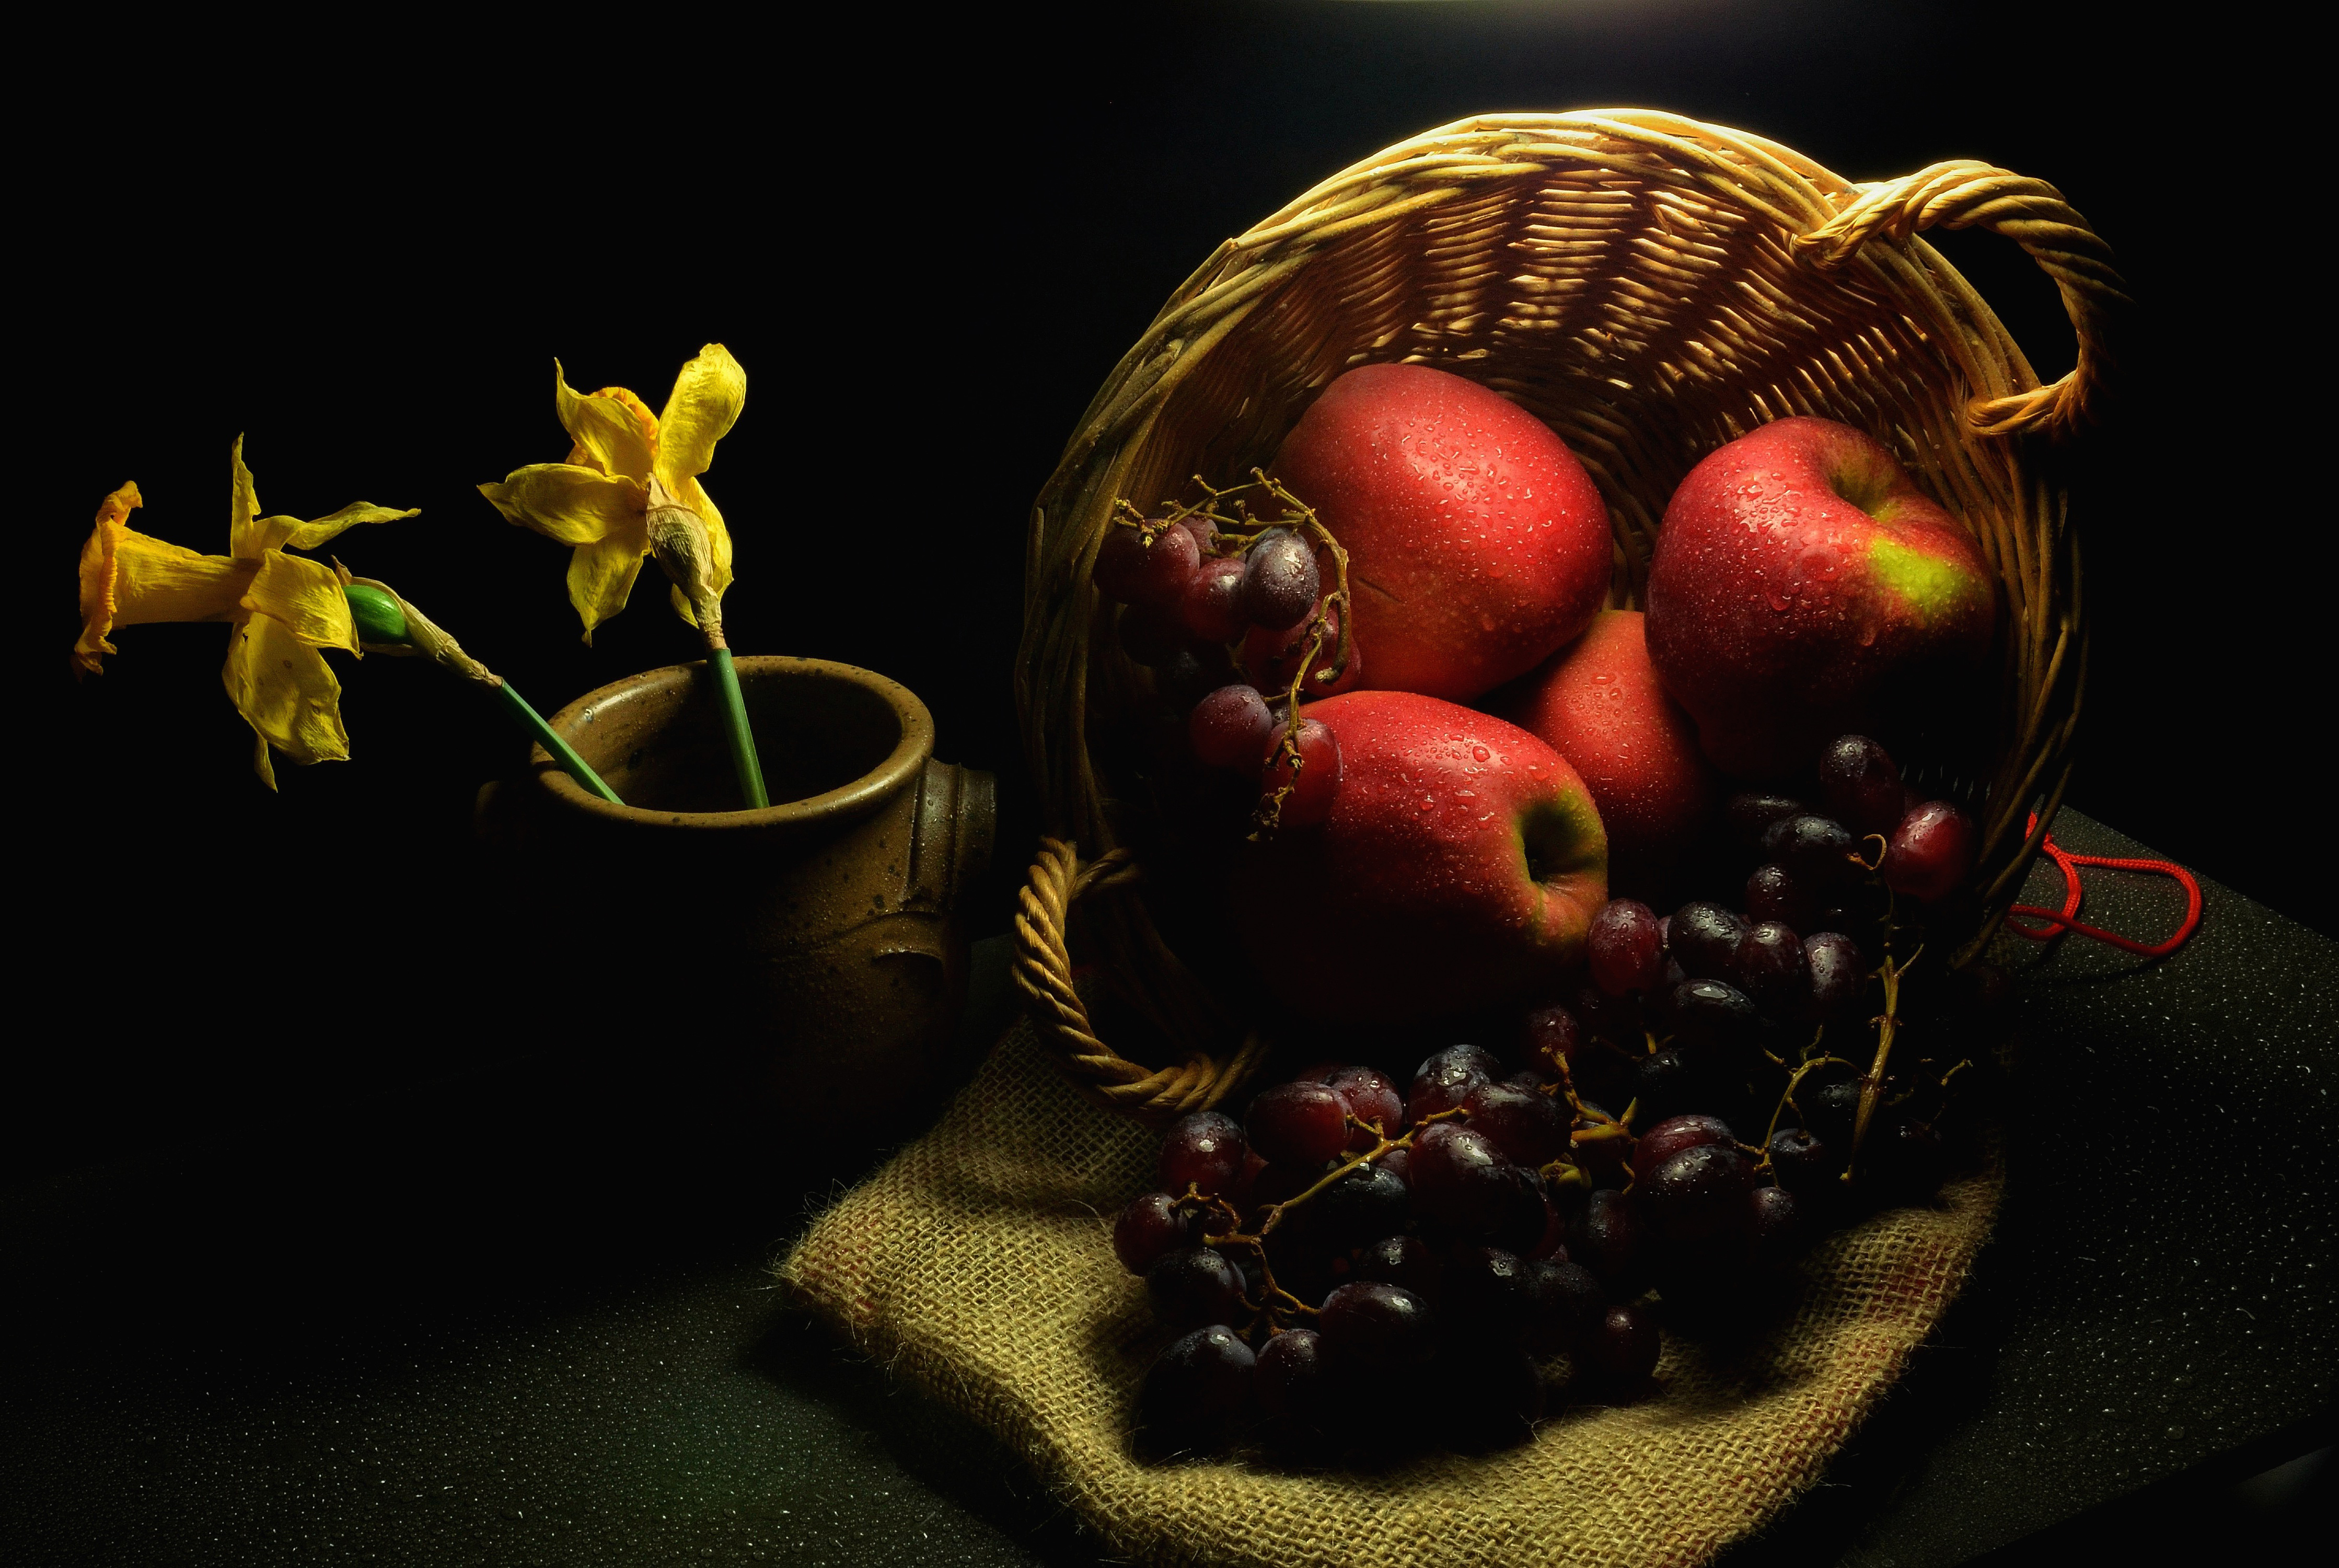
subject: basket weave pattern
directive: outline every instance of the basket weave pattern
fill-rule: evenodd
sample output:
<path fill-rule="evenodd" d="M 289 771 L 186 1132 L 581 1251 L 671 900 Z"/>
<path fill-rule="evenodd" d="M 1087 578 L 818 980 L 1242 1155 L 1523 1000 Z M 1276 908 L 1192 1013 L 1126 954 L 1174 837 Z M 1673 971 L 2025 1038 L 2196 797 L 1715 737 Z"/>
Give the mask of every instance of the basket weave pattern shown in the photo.
<path fill-rule="evenodd" d="M 1256 1040 L 1228 1050 L 1241 1032 L 1157 934 L 1134 876 L 1082 880 L 1087 863 L 1121 850 L 1126 824 L 1091 751 L 1096 725 L 1140 689 L 1089 578 L 1116 497 L 1149 508 L 1176 498 L 1194 474 L 1224 484 L 1267 462 L 1315 394 L 1346 369 L 1371 362 L 1425 362 L 1481 382 L 1532 411 L 1563 437 L 1600 487 L 1615 530 L 1612 603 L 1638 606 L 1663 506 L 1688 468 L 1718 446 L 1781 416 L 1816 415 L 1868 430 L 1973 533 L 2004 591 L 1996 742 L 1980 804 L 1981 852 L 1966 902 L 1959 959 L 1979 952 L 2003 916 L 2067 786 L 2087 656 L 2077 556 L 2061 490 L 2040 473 L 2033 443 L 2068 435 L 2098 403 L 2124 295 L 2105 245 L 2050 185 L 1974 162 L 1948 163 L 1881 184 L 1860 186 L 1763 139 L 1655 112 L 1613 110 L 1467 119 L 1389 149 L 1327 181 L 1215 251 L 1177 292 L 1099 391 L 1033 509 L 1017 688 L 1030 764 L 1060 840 L 1036 867 L 1017 929 L 1017 974 L 1056 1059 L 1092 1097 L 1152 1120 L 1223 1098 L 1257 1062 Z M 1981 226 L 2018 242 L 2058 283 L 2079 340 L 2076 370 L 2044 387 L 1988 306 L 1918 232 Z M 1184 1057 L 1175 1067 L 1142 1069 L 1102 1044 L 1072 983 L 1066 925 L 1077 893 L 1086 954 L 1115 974 Z"/>

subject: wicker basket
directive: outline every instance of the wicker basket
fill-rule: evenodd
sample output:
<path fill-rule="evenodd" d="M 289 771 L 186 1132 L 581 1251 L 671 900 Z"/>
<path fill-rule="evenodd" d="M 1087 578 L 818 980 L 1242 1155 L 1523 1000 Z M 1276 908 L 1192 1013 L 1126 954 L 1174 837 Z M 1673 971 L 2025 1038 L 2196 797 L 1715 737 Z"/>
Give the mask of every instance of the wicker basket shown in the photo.
<path fill-rule="evenodd" d="M 1263 1053 L 1158 934 L 1131 853 L 1116 840 L 1111 785 L 1091 745 L 1100 720 L 1142 685 L 1109 635 L 1110 612 L 1089 579 L 1116 497 L 1146 508 L 1177 498 L 1197 473 L 1220 484 L 1268 461 L 1316 393 L 1349 367 L 1384 361 L 1426 363 L 1472 379 L 1518 402 L 1560 434 L 1598 483 L 1615 528 L 1613 604 L 1639 604 L 1658 522 L 1674 486 L 1704 454 L 1772 419 L 1808 413 L 1867 429 L 1973 532 L 2007 596 L 1993 762 L 1975 791 L 1982 847 L 1960 922 L 1959 962 L 1977 953 L 2003 917 L 2067 784 L 2087 661 L 2077 545 L 2038 449 L 2086 424 L 2098 398 L 2123 287 L 2103 243 L 2050 185 L 1975 162 L 1945 163 L 1883 184 L 1858 185 L 1761 138 L 1653 111 L 1612 110 L 1473 117 L 1387 149 L 1318 186 L 1212 254 L 1177 291 L 1098 393 L 1034 507 L 1028 545 L 1018 695 L 1028 758 L 1051 829 L 1021 902 L 1014 968 L 1047 1044 L 1092 1100 L 1152 1120 L 1215 1104 L 1249 1075 Z M 1983 226 L 2019 243 L 2057 283 L 2078 337 L 2077 369 L 2044 387 L 1989 308 L 1917 232 Z M 1081 945 L 1170 1042 L 1174 1061 L 1155 1068 L 1103 1044 L 1073 979 L 1069 927 L 1078 899 Z"/>

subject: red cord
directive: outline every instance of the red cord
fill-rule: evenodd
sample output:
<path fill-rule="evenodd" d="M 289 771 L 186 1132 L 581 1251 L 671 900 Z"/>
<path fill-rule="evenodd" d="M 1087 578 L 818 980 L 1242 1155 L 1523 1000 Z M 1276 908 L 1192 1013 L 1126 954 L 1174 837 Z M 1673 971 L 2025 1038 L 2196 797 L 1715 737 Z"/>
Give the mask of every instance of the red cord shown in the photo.
<path fill-rule="evenodd" d="M 2156 958 L 2169 955 L 2186 942 L 2198 927 L 2202 908 L 2202 896 L 2197 880 L 2185 868 L 2166 860 L 2104 857 L 2070 853 L 2057 843 L 2050 832 L 2044 838 L 2042 849 L 2064 876 L 2068 892 L 2061 912 L 2020 903 L 2011 907 L 2005 925 L 2012 933 L 2035 941 L 2045 941 L 2072 930 L 2140 956 Z M 2076 920 L 2083 893 L 2077 867 L 2084 864 L 2169 875 L 2185 888 L 2188 904 L 2182 922 L 2173 937 L 2156 945 L 2149 945 Z M 2048 922 L 2045 929 L 2031 929 L 2013 918 L 2018 914 Z M 2035 831 L 2038 818 L 2033 813 L 2025 832 Z"/>

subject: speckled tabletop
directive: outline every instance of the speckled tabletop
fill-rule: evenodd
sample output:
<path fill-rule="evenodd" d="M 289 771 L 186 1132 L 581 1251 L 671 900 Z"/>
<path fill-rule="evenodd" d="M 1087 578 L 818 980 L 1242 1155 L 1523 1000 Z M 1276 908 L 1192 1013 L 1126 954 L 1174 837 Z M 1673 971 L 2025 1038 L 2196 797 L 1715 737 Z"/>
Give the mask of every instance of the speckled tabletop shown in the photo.
<path fill-rule="evenodd" d="M 1093 1563 L 1101 1550 L 1019 1464 L 977 1431 L 863 1364 L 780 1302 L 763 1270 L 821 1197 L 878 1157 L 746 1138 L 627 1101 L 551 1102 L 534 1079 L 482 1073 L 259 1139 L 93 1166 L 7 1195 L 0 1215 L 14 1329 L 0 1386 L 0 1560 L 12 1563 L 640 1564 L 697 1561 L 826 1564 Z M 1731 1560 L 1951 1564 L 2055 1528 L 2115 1518 L 2154 1482 L 2245 1474 L 2324 1440 L 2334 1356 L 2333 1082 L 2339 1078 L 2339 946 L 2212 884 L 2202 933 L 2176 958 L 2153 965 L 2078 941 L 2038 952 L 2022 973 L 2018 1093 L 2008 1109 L 2011 1178 L 2002 1228 L 1939 1337 L 1811 1496 Z M 2172 928 L 2182 897 L 2164 880 L 2090 872 L 2090 918 L 2132 932 Z M 962 1069 L 1007 1016 L 1002 942 L 980 945 Z M 2139 853 L 2121 836 L 2067 812 L 2058 837 L 2081 852 Z"/>

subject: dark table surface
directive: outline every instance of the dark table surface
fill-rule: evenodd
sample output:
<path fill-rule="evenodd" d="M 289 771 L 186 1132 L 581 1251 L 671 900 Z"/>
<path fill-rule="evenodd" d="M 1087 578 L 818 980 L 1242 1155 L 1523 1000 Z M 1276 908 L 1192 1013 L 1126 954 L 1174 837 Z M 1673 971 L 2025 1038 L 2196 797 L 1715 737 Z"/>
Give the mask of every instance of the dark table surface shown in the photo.
<path fill-rule="evenodd" d="M 475 1078 L 366 1099 L 271 1129 L 91 1165 L 7 1193 L 0 1223 L 15 1335 L 0 1389 L 0 1559 L 11 1563 L 1091 1563 L 1105 1552 L 1017 1460 L 972 1426 L 860 1361 L 775 1293 L 766 1268 L 824 1200 L 883 1153 L 824 1151 L 798 1135 L 754 1137 L 617 1093 L 583 1100 L 548 1096 L 534 1073 L 482 1070 Z M 2212 883 L 2201 934 L 2160 963 L 2073 940 L 2023 955 L 2005 1217 L 1965 1296 L 1818 1488 L 1729 1562 L 1919 1565 L 2061 1555 L 2079 1541 L 2156 1560 L 2193 1539 L 2235 1544 L 2329 1514 L 2310 1458 L 2257 1484 L 2234 1484 L 2327 1445 L 2334 1363 L 2333 1091 L 2339 946 Z M 2135 934 L 2171 930 L 2183 899 L 2166 880 L 2090 871 L 2088 917 Z M 957 1068 L 967 1070 L 1012 1011 L 1002 939 L 982 943 Z M 2118 834 L 2067 811 L 2058 838 L 2080 852 L 2142 853 Z"/>

